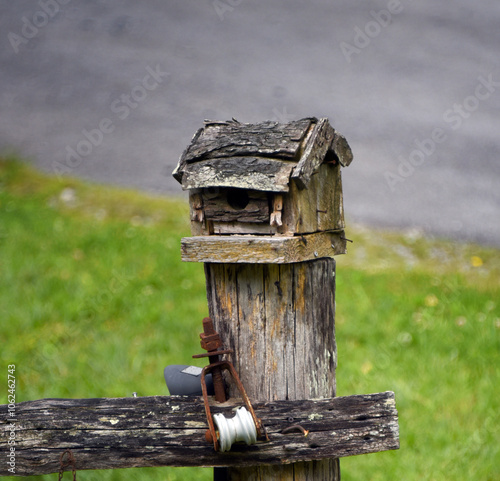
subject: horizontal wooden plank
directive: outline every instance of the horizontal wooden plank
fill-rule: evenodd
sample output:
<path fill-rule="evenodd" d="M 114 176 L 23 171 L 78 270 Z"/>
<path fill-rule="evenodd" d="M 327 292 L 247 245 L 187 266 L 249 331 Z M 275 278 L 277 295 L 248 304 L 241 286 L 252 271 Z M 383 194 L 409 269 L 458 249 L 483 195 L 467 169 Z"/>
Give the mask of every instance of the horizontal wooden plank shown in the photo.
<path fill-rule="evenodd" d="M 224 122 L 206 122 L 204 127 L 194 139 L 189 147 L 183 155 L 182 160 L 189 163 L 212 158 L 240 156 L 264 156 L 292 160 L 296 160 L 302 140 L 306 134 L 310 126 L 317 119 L 305 118 L 284 124 L 272 121 L 268 121 L 256 124 L 241 123 L 232 121 Z"/>
<path fill-rule="evenodd" d="M 308 234 L 297 236 L 282 236 L 278 235 L 270 236 L 236 235 L 219 235 L 188 237 L 181 240 L 181 256 L 183 261 L 192 262 L 237 263 L 272 263 L 281 264 L 299 262 L 338 255 L 346 253 L 346 243 L 343 232 L 319 232 L 321 233 Z"/>
<path fill-rule="evenodd" d="M 218 187 L 230 187 L 272 192 L 286 192 L 290 189 L 288 185 L 290 175 L 296 164 L 293 162 L 254 156 L 217 158 L 199 161 L 191 165 L 184 173 L 182 177 L 182 186 L 183 190 L 190 189 Z"/>
<path fill-rule="evenodd" d="M 277 234 L 279 229 L 277 226 L 271 226 L 269 222 L 265 223 L 254 223 L 241 222 L 213 222 L 212 226 L 214 235 L 220 234 L 226 236 L 227 234 L 236 235 L 246 235 L 251 234 L 267 236 Z"/>
<path fill-rule="evenodd" d="M 260 223 L 265 223 L 269 224 L 270 218 L 269 202 L 267 193 L 252 190 L 232 189 L 217 189 L 216 193 L 203 192 L 201 195 L 202 199 L 202 207 L 205 218 L 210 221 L 219 222 Z"/>
<path fill-rule="evenodd" d="M 399 448 L 399 432 L 394 392 L 371 394 L 317 400 L 259 402 L 253 404 L 257 415 L 262 420 L 270 437 L 270 442 L 260 441 L 251 446 L 236 444 L 226 453 L 215 452 L 212 445 L 206 442 L 204 436 L 207 425 L 202 399 L 198 397 L 163 396 L 128 398 L 74 399 L 48 399 L 16 403 L 15 473 L 9 472 L 7 462 L 0 464 L 0 475 L 16 475 L 23 476 L 47 474 L 59 471 L 59 457 L 64 450 L 70 449 L 75 459 L 77 470 L 162 466 L 249 466 L 265 464 L 279 464 L 363 454 Z M 8 442 L 11 422 L 7 415 L 7 405 L 0 407 L 0 449 L 5 453 L 9 448 Z M 221 412 L 227 417 L 233 417 L 235 408 L 241 405 L 240 401 L 232 400 L 223 404 L 212 404 L 212 413 Z M 300 431 L 283 434 L 281 430 L 297 424 L 310 431 L 306 438 Z"/>

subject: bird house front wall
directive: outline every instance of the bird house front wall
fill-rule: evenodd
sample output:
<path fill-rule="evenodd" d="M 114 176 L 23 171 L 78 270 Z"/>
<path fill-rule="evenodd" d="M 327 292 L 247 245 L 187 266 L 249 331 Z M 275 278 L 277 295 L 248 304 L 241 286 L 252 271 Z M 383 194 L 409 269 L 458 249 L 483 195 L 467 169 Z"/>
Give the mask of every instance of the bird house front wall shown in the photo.
<path fill-rule="evenodd" d="M 235 188 L 206 188 L 190 192 L 191 224 L 193 235 L 244 234 L 259 234 L 270 235 L 278 233 L 278 227 L 271 225 L 271 217 L 274 193 Z"/>
<path fill-rule="evenodd" d="M 270 235 L 279 234 L 290 235 L 343 230 L 344 224 L 340 164 L 324 163 L 312 177 L 306 188 L 301 188 L 291 179 L 289 186 L 289 192 L 281 193 L 233 188 L 213 188 L 195 189 L 190 192 L 192 235 L 249 234 Z"/>

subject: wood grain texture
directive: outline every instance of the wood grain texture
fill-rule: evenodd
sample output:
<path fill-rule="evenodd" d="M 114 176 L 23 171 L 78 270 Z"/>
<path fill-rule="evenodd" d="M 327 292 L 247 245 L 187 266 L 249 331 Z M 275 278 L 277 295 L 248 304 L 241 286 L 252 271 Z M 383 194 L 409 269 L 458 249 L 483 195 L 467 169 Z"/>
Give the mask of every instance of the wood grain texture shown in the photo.
<path fill-rule="evenodd" d="M 301 144 L 311 125 L 317 119 L 311 118 L 305 118 L 284 124 L 272 121 L 268 121 L 256 124 L 249 124 L 229 121 L 225 122 L 206 123 L 204 128 L 187 149 L 182 158 L 187 163 L 197 162 L 204 159 L 239 156 L 261 156 L 292 160 L 297 157 Z"/>
<path fill-rule="evenodd" d="M 221 235 L 201 236 L 182 238 L 181 243 L 181 260 L 191 262 L 281 264 L 293 263 L 328 257 L 346 253 L 346 243 L 343 232 L 320 232 L 313 234 L 308 234 L 301 236 L 289 236 Z M 267 225 L 265 229 L 275 229 Z"/>
<path fill-rule="evenodd" d="M 291 180 L 295 181 L 300 188 L 305 188 L 322 163 L 327 159 L 346 167 L 352 160 L 352 153 L 346 139 L 334 130 L 327 119 L 306 118 L 283 124 L 268 121 L 257 124 L 245 124 L 233 121 L 225 122 L 209 122 L 197 132 L 181 157 L 173 175 L 182 185 L 183 189 L 189 189 L 219 187 L 229 187 L 258 190 L 270 192 L 287 192 Z"/>
<path fill-rule="evenodd" d="M 48 399 L 17 403 L 16 408 L 17 421 L 16 442 L 16 475 L 25 476 L 59 472 L 59 456 L 65 449 L 71 449 L 76 461 L 76 470 L 161 466 L 251 466 L 261 464 L 278 464 L 335 456 L 346 456 L 398 448 L 397 415 L 392 392 L 321 400 L 264 402 L 254 404 L 257 415 L 262 419 L 269 433 L 270 442 L 259 441 L 255 446 L 235 445 L 228 453 L 218 453 L 203 439 L 207 426 L 202 400 L 198 397 L 163 396 L 128 398 L 72 399 Z M 0 420 L 0 449 L 3 456 L 8 448 L 8 421 L 3 414 Z M 233 417 L 233 409 L 242 404 L 236 399 L 220 405 L 213 403 L 212 412 L 223 412 L 226 417 Z M 306 438 L 299 432 L 281 434 L 281 430 L 293 424 L 299 424 L 311 432 Z M 9 475 L 7 463 L 1 463 L 0 476 Z M 0 407 L 1 413 L 8 413 L 5 405 Z"/>
<path fill-rule="evenodd" d="M 271 192 L 287 192 L 290 174 L 295 166 L 293 162 L 254 156 L 240 156 L 228 158 L 212 158 L 192 163 L 182 176 L 182 189 L 228 187 L 257 190 Z"/>
<path fill-rule="evenodd" d="M 330 125 L 327 118 L 323 118 L 316 123 L 310 136 L 307 140 L 300 159 L 291 176 L 300 188 L 305 188 L 308 184 L 313 174 L 319 167 L 324 160 L 331 143 L 334 137 L 334 130 Z"/>
<path fill-rule="evenodd" d="M 231 187 L 273 191 L 288 191 L 287 186 L 291 172 L 295 166 L 301 149 L 301 143 L 311 127 L 317 120 L 313 118 L 306 118 L 284 124 L 269 121 L 256 124 L 244 124 L 237 122 L 207 122 L 203 128 L 198 130 L 181 157 L 173 175 L 182 185 L 183 189 L 191 189 L 201 187 Z"/>
<path fill-rule="evenodd" d="M 353 154 L 351 149 L 346 139 L 341 133 L 335 132 L 334 137 L 331 143 L 329 151 L 333 153 L 342 167 L 346 167 L 349 166 L 353 159 Z"/>
<path fill-rule="evenodd" d="M 226 347 L 233 349 L 237 370 L 251 398 L 260 400 L 303 399 L 334 396 L 336 355 L 334 310 L 335 262 L 332 258 L 314 261 L 280 265 L 236 264 L 205 264 L 209 312 Z"/>
<path fill-rule="evenodd" d="M 217 222 L 258 223 L 270 223 L 270 214 L 268 193 L 251 190 L 229 189 L 219 189 L 216 193 L 203 192 L 202 196 L 203 210 L 205 218 L 210 221 Z"/>
<path fill-rule="evenodd" d="M 209 312 L 226 346 L 233 349 L 239 375 L 251 399 L 263 400 L 329 398 L 335 395 L 336 346 L 335 341 L 335 261 L 331 259 L 321 259 L 315 261 L 286 264 L 205 264 Z M 337 459 L 328 459 L 320 462 L 314 469 L 331 473 L 324 480 L 338 480 L 334 475 L 338 470 Z M 294 466 L 282 470 L 279 478 L 266 471 L 267 479 L 293 479 L 296 475 Z M 257 475 L 252 470 L 244 472 L 229 470 L 229 479 L 236 480 Z M 294 479 L 313 480 L 318 478 L 304 475 Z M 309 464 L 303 473 L 314 472 Z"/>
<path fill-rule="evenodd" d="M 227 238 L 227 234 L 246 235 L 244 236 L 258 234 L 264 236 L 268 236 L 277 234 L 280 228 L 279 227 L 270 225 L 270 223 L 250 223 L 235 221 L 231 222 L 213 222 L 211 226 L 214 235 L 223 235 Z"/>
<path fill-rule="evenodd" d="M 343 197 L 340 165 L 322 164 L 312 177 L 305 189 L 301 189 L 295 182 L 290 183 L 290 192 L 284 195 L 283 223 L 288 231 L 299 234 L 326 231 L 343 230 L 345 226 L 343 207 Z"/>

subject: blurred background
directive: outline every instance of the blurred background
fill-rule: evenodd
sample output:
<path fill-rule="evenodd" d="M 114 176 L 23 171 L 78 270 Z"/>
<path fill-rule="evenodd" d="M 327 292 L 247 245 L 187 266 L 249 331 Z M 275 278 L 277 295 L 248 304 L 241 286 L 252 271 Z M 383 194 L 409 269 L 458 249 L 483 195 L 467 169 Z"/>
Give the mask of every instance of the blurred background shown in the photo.
<path fill-rule="evenodd" d="M 180 187 L 170 175 L 182 151 L 206 118 L 224 120 L 233 117 L 244 123 L 273 119 L 284 122 L 307 116 L 326 117 L 349 140 L 356 160 L 344 173 L 345 204 L 348 221 L 374 226 L 409 229 L 418 235 L 436 236 L 500 246 L 500 117 L 500 69 L 498 61 L 500 3 L 495 0 L 455 0 L 448 2 L 397 0 L 379 0 L 370 2 L 278 0 L 207 0 L 199 2 L 152 0 L 137 2 L 130 0 L 20 0 L 2 3 L 0 21 L 0 150 L 16 152 L 47 172 L 133 187 L 157 194 L 181 194 Z"/>
<path fill-rule="evenodd" d="M 337 396 L 394 390 L 400 417 L 401 450 L 341 459 L 342 479 L 498 480 L 500 471 L 498 388 L 500 381 L 500 117 L 500 2 L 496 0 L 380 0 L 364 2 L 313 0 L 143 0 L 18 0 L 0 5 L 0 366 L 16 365 L 16 402 L 50 398 L 124 397 L 169 394 L 162 375 L 165 365 L 199 363 L 190 357 L 200 352 L 198 337 L 207 308 L 203 265 L 180 262 L 180 242 L 190 231 L 187 197 L 170 173 L 204 119 L 284 122 L 310 116 L 325 117 L 348 139 L 355 161 L 342 172 L 349 254 L 337 257 L 336 296 Z M 78 472 L 78 480 L 212 480 L 211 469 L 157 468 Z M 52 475 L 33 478 L 38 481 L 54 479 Z"/>

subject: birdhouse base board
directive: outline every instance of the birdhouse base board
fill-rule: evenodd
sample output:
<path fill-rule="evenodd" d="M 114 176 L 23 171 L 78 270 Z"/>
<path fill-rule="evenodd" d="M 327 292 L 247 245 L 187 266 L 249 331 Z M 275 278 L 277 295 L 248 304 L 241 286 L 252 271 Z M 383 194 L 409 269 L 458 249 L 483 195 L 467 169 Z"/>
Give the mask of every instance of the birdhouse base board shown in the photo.
<path fill-rule="evenodd" d="M 282 264 L 300 262 L 333 256 L 346 253 L 346 241 L 343 230 L 339 232 L 323 232 L 293 236 L 279 236 L 225 235 L 219 235 L 188 237 L 181 240 L 181 253 L 183 261 L 192 262 L 219 263 L 251 263 Z"/>

